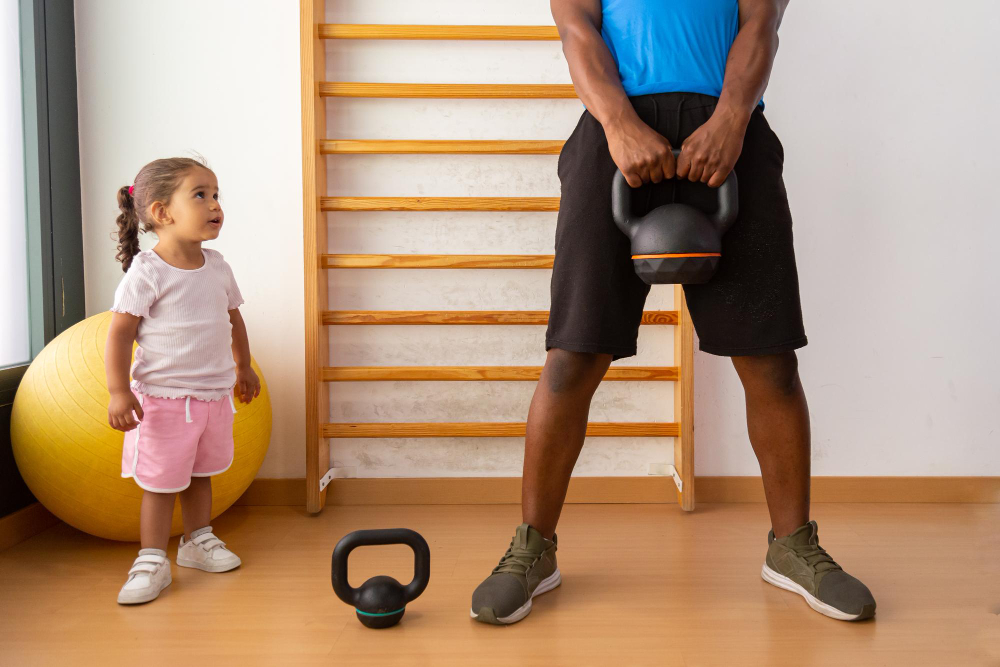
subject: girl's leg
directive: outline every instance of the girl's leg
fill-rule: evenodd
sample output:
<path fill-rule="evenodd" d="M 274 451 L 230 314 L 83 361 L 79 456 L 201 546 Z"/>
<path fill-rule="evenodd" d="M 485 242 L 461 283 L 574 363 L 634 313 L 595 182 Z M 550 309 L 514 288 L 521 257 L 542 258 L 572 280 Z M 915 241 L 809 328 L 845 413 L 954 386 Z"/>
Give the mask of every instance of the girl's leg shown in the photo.
<path fill-rule="evenodd" d="M 190 486 L 180 494 L 185 535 L 179 548 L 176 561 L 179 566 L 199 569 L 208 572 L 218 573 L 233 570 L 241 565 L 241 559 L 227 548 L 225 544 L 213 534 L 207 530 L 211 517 L 212 494 L 210 477 L 193 477 Z M 192 539 L 192 535 L 200 529 L 207 529 L 199 533 L 199 537 Z"/>
<path fill-rule="evenodd" d="M 176 493 L 160 493 L 144 491 L 141 505 L 140 520 L 140 530 L 141 548 L 146 549 L 150 548 L 155 549 L 166 550 L 170 534 L 170 528 Z"/>
<path fill-rule="evenodd" d="M 210 477 L 192 477 L 190 486 L 180 493 L 180 497 L 185 537 L 185 541 L 191 539 L 191 532 L 209 525 L 211 520 L 212 493 Z"/>

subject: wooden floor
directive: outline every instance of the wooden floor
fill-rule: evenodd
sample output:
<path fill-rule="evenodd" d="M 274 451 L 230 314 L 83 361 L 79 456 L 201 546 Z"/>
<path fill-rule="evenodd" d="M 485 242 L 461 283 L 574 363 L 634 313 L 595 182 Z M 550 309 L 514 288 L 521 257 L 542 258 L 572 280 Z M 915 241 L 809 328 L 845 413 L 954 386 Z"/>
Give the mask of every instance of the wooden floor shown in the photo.
<path fill-rule="evenodd" d="M 1000 665 L 1000 505 L 866 504 L 821 504 L 814 507 L 822 544 L 847 570 L 869 584 L 879 604 L 876 620 L 855 624 L 833 621 L 810 610 L 801 598 L 766 584 L 759 575 L 766 546 L 767 518 L 763 504 L 702 505 L 691 515 L 671 505 L 579 505 L 567 507 L 560 528 L 562 587 L 536 599 L 533 613 L 519 625 L 501 628 L 475 623 L 468 618 L 470 594 L 502 554 L 520 517 L 517 506 L 397 506 L 331 508 L 314 518 L 295 508 L 235 507 L 216 521 L 216 531 L 244 560 L 242 569 L 222 575 L 174 567 L 174 583 L 151 605 L 120 608 L 114 600 L 135 552 L 135 545 L 105 542 L 60 525 L 0 554 L 0 665 L 122 665 L 614 665 L 741 666 L 820 665 Z M 426 536 L 432 551 L 431 584 L 395 629 L 366 630 L 330 590 L 330 556 L 337 539 L 354 528 L 410 526 Z M 360 549 L 351 558 L 351 584 L 386 573 L 407 582 L 412 572 L 409 549 L 397 546 Z"/>

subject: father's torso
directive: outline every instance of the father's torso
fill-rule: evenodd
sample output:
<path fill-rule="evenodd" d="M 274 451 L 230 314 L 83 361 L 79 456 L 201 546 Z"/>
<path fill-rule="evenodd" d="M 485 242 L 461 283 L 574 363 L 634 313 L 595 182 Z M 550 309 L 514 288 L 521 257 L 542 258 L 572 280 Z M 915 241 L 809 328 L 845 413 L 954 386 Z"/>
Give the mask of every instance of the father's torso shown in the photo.
<path fill-rule="evenodd" d="M 738 0 L 602 0 L 602 36 L 617 64 L 624 89 L 629 96 L 669 92 L 701 93 L 718 97 L 721 93 L 729 51 L 738 31 Z"/>

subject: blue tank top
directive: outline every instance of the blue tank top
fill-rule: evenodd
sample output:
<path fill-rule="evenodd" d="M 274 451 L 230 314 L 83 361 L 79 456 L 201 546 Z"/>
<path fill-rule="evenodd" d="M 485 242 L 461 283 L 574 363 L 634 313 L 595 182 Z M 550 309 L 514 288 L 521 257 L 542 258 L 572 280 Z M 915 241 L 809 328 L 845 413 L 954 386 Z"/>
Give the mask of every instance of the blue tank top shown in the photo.
<path fill-rule="evenodd" d="M 625 92 L 629 96 L 669 92 L 700 93 L 717 97 L 721 95 L 728 53 L 739 29 L 738 0 L 602 0 L 602 36 L 616 62 Z"/>

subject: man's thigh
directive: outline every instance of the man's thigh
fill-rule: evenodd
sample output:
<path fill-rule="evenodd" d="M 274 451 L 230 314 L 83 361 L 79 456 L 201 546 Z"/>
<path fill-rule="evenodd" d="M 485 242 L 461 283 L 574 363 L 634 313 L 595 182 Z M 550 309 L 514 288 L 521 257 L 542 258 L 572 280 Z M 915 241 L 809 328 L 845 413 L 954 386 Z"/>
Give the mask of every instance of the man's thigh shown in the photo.
<path fill-rule="evenodd" d="M 555 256 L 551 286 L 551 307 L 545 349 L 557 348 L 578 352 L 611 354 L 615 359 L 635 355 L 638 329 L 649 288 L 635 273 L 631 258 L 630 241 L 616 226 L 611 215 L 611 181 L 617 168 L 611 158 L 602 126 L 586 111 L 564 147 L 559 160 L 561 195 L 555 242 Z"/>
<path fill-rule="evenodd" d="M 773 354 L 803 347 L 807 342 L 802 315 L 792 229 L 792 220 L 782 176 L 783 152 L 780 142 L 769 126 L 761 111 L 757 110 L 753 114 L 747 130 L 742 154 L 735 168 L 739 189 L 739 214 L 736 222 L 723 238 L 721 259 L 716 273 L 708 284 L 685 286 L 685 292 L 702 351 L 725 356 Z"/>

